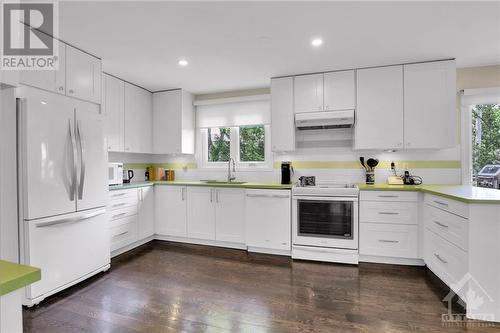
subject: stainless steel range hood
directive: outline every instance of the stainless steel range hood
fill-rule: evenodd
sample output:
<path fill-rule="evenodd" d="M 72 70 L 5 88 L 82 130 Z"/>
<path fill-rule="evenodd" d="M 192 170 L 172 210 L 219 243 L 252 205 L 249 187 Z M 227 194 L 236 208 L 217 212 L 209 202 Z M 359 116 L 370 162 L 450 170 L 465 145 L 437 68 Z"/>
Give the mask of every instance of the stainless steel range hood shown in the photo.
<path fill-rule="evenodd" d="M 353 127 L 354 121 L 354 110 L 343 110 L 341 111 L 325 111 L 321 112 L 299 113 L 295 114 L 295 125 L 298 130 L 311 130 L 326 129 L 349 128 Z"/>

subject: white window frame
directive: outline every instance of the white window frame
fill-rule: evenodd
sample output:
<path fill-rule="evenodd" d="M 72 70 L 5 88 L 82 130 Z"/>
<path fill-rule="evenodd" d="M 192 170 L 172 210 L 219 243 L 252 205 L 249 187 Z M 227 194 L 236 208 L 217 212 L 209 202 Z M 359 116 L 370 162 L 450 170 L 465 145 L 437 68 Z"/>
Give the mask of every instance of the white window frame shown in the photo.
<path fill-rule="evenodd" d="M 239 138 L 239 126 L 226 126 L 231 129 L 230 133 L 230 155 L 235 161 L 236 168 L 241 169 L 245 169 L 245 171 L 250 171 L 254 170 L 259 171 L 272 169 L 272 161 L 270 125 L 262 124 L 257 124 L 253 126 L 264 126 L 265 134 L 265 160 L 261 162 L 240 162 Z M 208 162 L 208 131 L 206 128 L 202 128 L 198 130 L 200 140 L 199 141 L 200 153 L 198 157 L 201 167 L 207 169 L 222 169 L 227 168 L 228 162 Z M 251 125 L 244 125 L 250 127 Z"/>
<path fill-rule="evenodd" d="M 475 105 L 486 104 L 494 104 L 492 103 L 500 104 L 500 87 L 495 87 L 491 88 L 469 89 L 462 91 L 461 102 L 461 155 L 462 177 L 462 185 L 472 185 L 472 147 L 471 143 L 472 139 L 472 110 Z"/>

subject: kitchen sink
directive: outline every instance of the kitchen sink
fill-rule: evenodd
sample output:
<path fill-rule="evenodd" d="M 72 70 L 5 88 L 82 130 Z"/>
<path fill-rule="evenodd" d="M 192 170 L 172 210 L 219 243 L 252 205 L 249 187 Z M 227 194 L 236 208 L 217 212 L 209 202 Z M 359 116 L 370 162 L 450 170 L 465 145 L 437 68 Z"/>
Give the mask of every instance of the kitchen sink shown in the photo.
<path fill-rule="evenodd" d="M 202 180 L 200 181 L 209 184 L 234 184 L 236 185 L 240 184 L 244 184 L 248 182 L 237 181 L 233 181 L 217 180 Z"/>

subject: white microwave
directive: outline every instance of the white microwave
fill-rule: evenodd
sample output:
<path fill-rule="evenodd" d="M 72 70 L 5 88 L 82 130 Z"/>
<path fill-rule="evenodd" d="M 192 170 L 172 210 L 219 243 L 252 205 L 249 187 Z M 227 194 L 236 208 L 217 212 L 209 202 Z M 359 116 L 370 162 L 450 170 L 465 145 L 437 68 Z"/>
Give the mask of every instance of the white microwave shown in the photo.
<path fill-rule="evenodd" d="M 108 184 L 111 185 L 118 185 L 123 184 L 123 163 L 108 163 Z"/>

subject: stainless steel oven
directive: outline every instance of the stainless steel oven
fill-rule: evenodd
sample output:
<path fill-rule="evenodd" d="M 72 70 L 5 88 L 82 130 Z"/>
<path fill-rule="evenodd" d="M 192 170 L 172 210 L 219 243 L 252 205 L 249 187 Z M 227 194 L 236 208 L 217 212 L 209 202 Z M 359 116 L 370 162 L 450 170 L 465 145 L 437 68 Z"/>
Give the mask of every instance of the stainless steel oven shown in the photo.
<path fill-rule="evenodd" d="M 293 245 L 334 248 L 354 250 L 358 250 L 358 196 L 331 196 L 299 195 L 293 195 L 292 208 L 292 215 Z"/>

